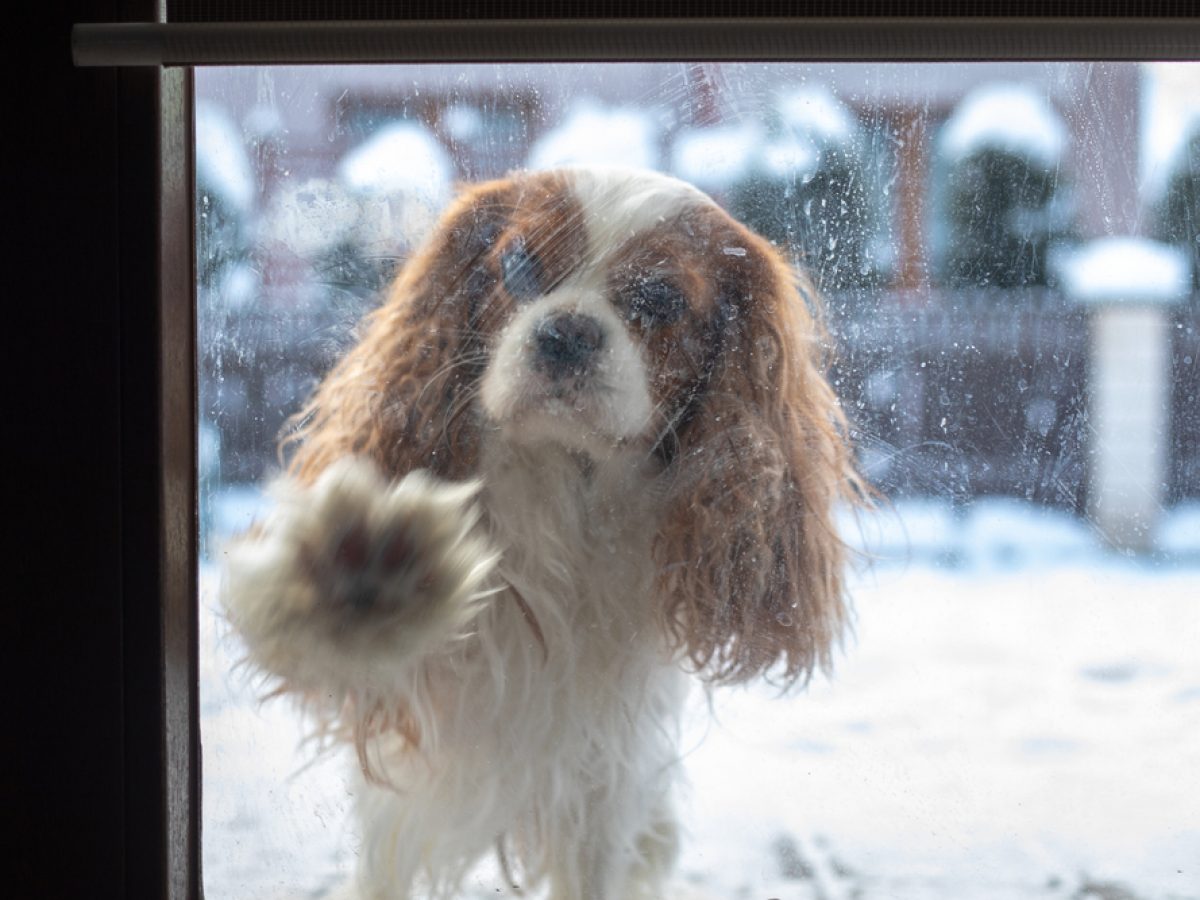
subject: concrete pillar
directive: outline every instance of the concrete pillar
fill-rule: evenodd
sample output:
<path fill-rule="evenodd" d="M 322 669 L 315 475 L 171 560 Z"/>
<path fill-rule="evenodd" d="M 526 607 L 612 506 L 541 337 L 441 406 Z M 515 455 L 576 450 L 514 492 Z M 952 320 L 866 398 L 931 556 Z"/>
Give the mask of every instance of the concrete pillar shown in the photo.
<path fill-rule="evenodd" d="M 1144 552 L 1153 548 L 1154 529 L 1161 512 L 1167 474 L 1170 400 L 1169 369 L 1169 306 L 1110 303 L 1094 307 L 1091 319 L 1091 347 L 1089 372 L 1090 416 L 1093 438 L 1090 459 L 1089 515 L 1105 539 L 1116 548 Z"/>
<path fill-rule="evenodd" d="M 1097 239 L 1078 248 L 1059 262 L 1058 270 L 1066 294 L 1090 310 L 1090 346 L 1088 376 L 1088 404 L 1090 429 L 1088 515 L 1106 541 L 1116 549 L 1138 552 L 1153 550 L 1155 531 L 1166 493 L 1170 423 L 1170 324 L 1173 305 L 1189 294 L 1191 282 L 1190 259 L 1181 249 L 1145 239 L 1126 237 Z"/>

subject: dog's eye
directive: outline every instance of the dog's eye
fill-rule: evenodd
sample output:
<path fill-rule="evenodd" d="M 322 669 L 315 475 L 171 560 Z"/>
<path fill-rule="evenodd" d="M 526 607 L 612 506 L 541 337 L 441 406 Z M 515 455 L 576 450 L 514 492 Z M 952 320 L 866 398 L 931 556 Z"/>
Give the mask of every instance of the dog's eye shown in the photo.
<path fill-rule="evenodd" d="M 631 321 L 635 321 L 647 328 L 658 327 L 670 324 L 678 320 L 687 309 L 687 299 L 680 289 L 667 280 L 655 278 L 644 278 L 633 283 L 626 291 L 627 315 Z"/>
<path fill-rule="evenodd" d="M 501 264 L 503 283 L 506 291 L 516 299 L 531 299 L 541 295 L 543 291 L 543 275 L 541 263 L 536 256 L 526 249 L 523 241 L 518 239 L 501 255 Z"/>

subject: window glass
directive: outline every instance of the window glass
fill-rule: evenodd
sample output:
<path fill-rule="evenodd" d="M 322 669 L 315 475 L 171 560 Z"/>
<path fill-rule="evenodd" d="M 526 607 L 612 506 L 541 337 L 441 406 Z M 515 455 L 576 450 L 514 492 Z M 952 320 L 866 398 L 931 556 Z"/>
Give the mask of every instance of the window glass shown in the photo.
<path fill-rule="evenodd" d="M 694 185 L 807 276 L 792 302 L 824 312 L 824 329 L 793 336 L 820 343 L 870 504 L 838 503 L 837 525 L 851 549 L 846 591 L 855 614 L 828 674 L 781 696 L 777 682 L 690 692 L 677 753 L 687 784 L 675 801 L 682 834 L 671 897 L 1193 897 L 1200 881 L 1200 398 L 1200 68 L 1190 64 L 745 64 L 208 68 L 196 70 L 196 210 L 199 352 L 201 738 L 203 745 L 203 873 L 209 899 L 331 895 L 371 853 L 355 805 L 367 805 L 352 741 L 314 728 L 313 697 L 302 703 L 253 662 L 218 598 L 232 541 L 272 515 L 266 486 L 285 471 L 312 392 L 365 333 L 365 320 L 439 229 L 441 214 L 467 186 L 524 171 L 576 167 L 655 170 Z M 738 310 L 704 280 L 746 249 L 693 234 L 688 265 L 629 289 L 599 288 L 642 349 L 613 367 L 620 378 L 662 352 L 693 294 Z M 551 292 L 555 263 L 530 243 L 496 248 L 503 227 L 472 252 L 490 259 L 514 307 Z M 469 870 L 463 897 L 513 896 L 523 875 L 513 848 Z M 572 365 L 592 332 L 559 320 L 552 366 Z M 446 460 L 472 452 L 443 419 L 448 453 L 416 462 L 450 480 L 471 477 Z M 710 484 L 740 487 L 765 477 L 761 452 L 729 445 L 746 470 Z M 679 408 L 678 429 L 700 429 L 713 412 L 698 388 Z M 663 440 L 655 464 L 677 474 L 692 458 Z M 648 209 L 662 199 L 634 202 L 648 235 L 674 213 Z M 499 348 L 485 336 L 457 366 L 486 366 Z M 548 482 L 512 501 L 535 509 L 559 496 Z M 593 225 L 580 255 L 626 237 Z M 467 390 L 453 412 L 471 418 L 484 400 Z M 570 534 L 547 559 L 575 558 Z M 647 236 L 631 263 L 662 250 Z"/>

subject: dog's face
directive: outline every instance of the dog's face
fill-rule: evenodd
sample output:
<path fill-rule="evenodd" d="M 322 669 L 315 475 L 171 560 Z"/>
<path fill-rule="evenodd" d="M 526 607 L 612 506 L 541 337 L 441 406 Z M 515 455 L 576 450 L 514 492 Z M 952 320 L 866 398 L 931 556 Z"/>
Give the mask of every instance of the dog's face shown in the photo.
<path fill-rule="evenodd" d="M 468 189 L 444 215 L 430 242 L 404 268 L 387 303 L 370 318 L 363 338 L 322 385 L 309 408 L 291 470 L 305 481 L 345 454 L 368 456 L 393 478 L 420 467 L 450 479 L 478 475 L 480 450 L 490 442 L 556 447 L 614 461 L 642 459 L 662 501 L 662 525 L 653 548 L 665 632 L 696 668 L 724 681 L 748 677 L 782 661 L 786 677 L 800 677 L 825 660 L 840 628 L 842 547 L 832 522 L 832 505 L 854 485 L 840 410 L 823 374 L 820 335 L 803 281 L 770 245 L 735 221 L 699 190 L 660 174 L 597 168 L 520 175 Z"/>
<path fill-rule="evenodd" d="M 489 330 L 487 361 L 481 380 L 480 406 L 487 424 L 497 427 L 503 439 L 520 443 L 555 442 L 574 450 L 599 455 L 616 448 L 652 449 L 672 433 L 711 375 L 723 328 L 722 287 L 736 278 L 729 260 L 749 253 L 744 234 L 708 198 L 687 184 L 651 173 L 581 170 L 526 179 L 514 193 L 512 212 L 485 261 L 494 289 L 484 302 L 495 314 L 481 317 Z"/>

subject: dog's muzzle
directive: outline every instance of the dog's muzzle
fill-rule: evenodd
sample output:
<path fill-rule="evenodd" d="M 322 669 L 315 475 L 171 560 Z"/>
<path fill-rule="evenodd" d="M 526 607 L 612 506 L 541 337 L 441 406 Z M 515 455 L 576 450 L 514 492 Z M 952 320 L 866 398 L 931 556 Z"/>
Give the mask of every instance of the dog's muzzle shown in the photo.
<path fill-rule="evenodd" d="M 598 353 L 604 344 L 604 331 L 599 322 L 590 316 L 576 313 L 558 313 L 541 320 L 535 328 L 532 365 L 534 369 L 555 380 L 585 375 L 593 366 Z"/>

